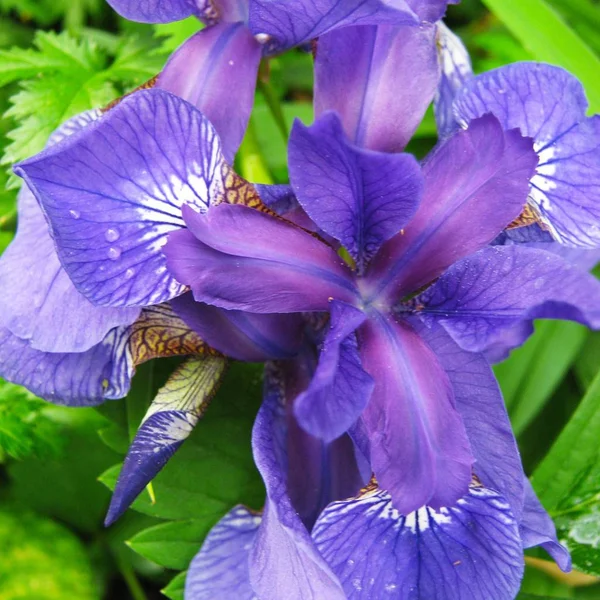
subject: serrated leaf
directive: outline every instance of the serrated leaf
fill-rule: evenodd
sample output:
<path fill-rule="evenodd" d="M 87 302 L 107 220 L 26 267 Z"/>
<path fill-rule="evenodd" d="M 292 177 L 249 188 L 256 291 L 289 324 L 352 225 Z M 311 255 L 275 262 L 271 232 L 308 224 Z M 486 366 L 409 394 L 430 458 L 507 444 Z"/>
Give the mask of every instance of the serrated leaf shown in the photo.
<path fill-rule="evenodd" d="M 174 578 L 170 582 L 166 587 L 161 590 L 162 594 L 171 600 L 184 600 L 185 584 L 186 579 L 187 575 L 187 570 L 186 572 L 180 573 Z"/>
<path fill-rule="evenodd" d="M 195 520 L 173 521 L 144 530 L 135 535 L 128 543 L 131 548 L 146 558 L 158 564 L 167 568 L 179 570 L 187 569 L 192 559 L 199 550 L 212 525 L 212 519 Z M 222 517 L 222 513 L 213 514 L 214 523 Z"/>
<path fill-rule="evenodd" d="M 117 47 L 114 61 L 107 71 L 106 77 L 115 80 L 125 81 L 134 86 L 140 85 L 160 72 L 163 67 L 168 55 L 158 48 L 155 40 L 142 38 L 137 36 L 128 36 Z"/>

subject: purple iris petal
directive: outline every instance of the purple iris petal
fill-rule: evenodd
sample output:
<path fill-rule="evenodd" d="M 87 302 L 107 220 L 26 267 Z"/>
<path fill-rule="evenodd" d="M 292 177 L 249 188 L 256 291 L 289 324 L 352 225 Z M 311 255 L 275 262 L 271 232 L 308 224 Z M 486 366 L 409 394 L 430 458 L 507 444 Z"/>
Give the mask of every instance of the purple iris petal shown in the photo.
<path fill-rule="evenodd" d="M 322 600 L 345 600 L 345 596 L 337 579 L 315 548 L 309 534 L 291 502 L 287 492 L 286 411 L 283 398 L 283 382 L 271 374 L 266 377 L 265 399 L 256 420 L 253 432 L 253 450 L 256 464 L 264 480 L 267 491 L 267 503 L 264 511 L 263 520 L 250 555 L 250 580 L 252 588 L 261 600 Z"/>
<path fill-rule="evenodd" d="M 240 505 L 232 509 L 212 528 L 205 540 L 200 551 L 195 557 L 190 565 L 185 584 L 185 600 L 224 600 L 228 599 L 245 600 L 256 600 L 256 596 L 250 585 L 248 563 L 249 552 L 256 537 L 257 529 L 261 522 L 261 516 Z"/>
<path fill-rule="evenodd" d="M 254 100 L 257 73 L 261 55 L 261 47 L 242 23 L 222 23 L 200 31 L 185 42 L 171 57 L 158 78 L 156 86 L 180 97 L 197 107 L 209 120 L 217 132 L 222 144 L 225 159 L 231 163 L 244 135 Z"/>
<path fill-rule="evenodd" d="M 42 211 L 26 184 L 20 191 L 18 200 L 19 220 L 17 234 L 0 259 L 0 324 L 16 336 L 29 342 L 33 349 L 64 353 L 85 351 L 101 341 L 112 328 L 132 323 L 139 314 L 140 308 L 113 308 L 95 307 L 76 290 L 60 263 Z M 94 121 L 98 115 L 91 112 L 81 114 L 62 125 L 50 138 L 49 145 L 55 144 Z"/>
<path fill-rule="evenodd" d="M 439 78 L 434 27 L 424 25 L 420 27 L 365 26 L 343 28 L 319 38 L 315 64 L 315 115 L 320 116 L 324 111 L 333 110 L 339 114 L 345 131 L 352 142 L 361 147 L 384 152 L 398 152 L 404 148 L 421 121 L 434 95 Z"/>
<path fill-rule="evenodd" d="M 184 206 L 184 217 L 189 230 L 173 233 L 165 250 L 170 268 L 180 281 L 190 286 L 197 300 L 228 309 L 267 313 L 328 310 L 330 297 L 350 302 L 355 296 L 350 272 L 341 259 L 330 247 L 298 227 L 281 219 L 241 205 L 220 204 L 203 216 Z"/>
<path fill-rule="evenodd" d="M 226 361 L 222 356 L 209 355 L 202 357 L 191 357 L 176 370 L 157 394 L 143 420 L 129 449 L 119 476 L 111 501 L 105 523 L 106 527 L 117 520 L 164 466 L 190 434 L 219 385 L 226 368 Z"/>
<path fill-rule="evenodd" d="M 191 329 L 195 331 L 212 347 L 233 358 L 248 361 L 262 361 L 266 359 L 289 358 L 295 355 L 298 350 L 302 336 L 303 320 L 299 314 L 269 314 L 247 313 L 239 311 L 229 311 L 194 301 L 192 294 L 188 293 L 171 300 L 172 307 Z"/>
<path fill-rule="evenodd" d="M 595 328 L 600 327 L 600 283 L 591 275 L 566 261 L 556 254 L 522 246 L 495 246 L 484 249 L 452 266 L 438 281 L 414 301 L 422 308 L 422 317 L 439 322 L 460 346 L 468 351 L 479 352 L 500 343 L 510 348 L 509 344 L 520 345 L 533 330 L 532 320 L 536 318 L 556 318 L 576 321 Z"/>
<path fill-rule="evenodd" d="M 358 330 L 363 366 L 375 381 L 375 388 L 362 418 L 370 441 L 370 459 L 373 470 L 381 486 L 391 493 L 396 508 L 405 515 L 424 505 L 435 507 L 451 505 L 466 493 L 470 482 L 473 460 L 463 422 L 455 407 L 452 389 L 446 374 L 433 353 L 420 337 L 406 323 L 396 322 L 393 316 L 374 315 Z"/>
<path fill-rule="evenodd" d="M 192 15 L 209 18 L 214 11 L 211 0 L 107 0 L 114 10 L 127 19 L 144 23 L 166 23 L 183 19 Z"/>
<path fill-rule="evenodd" d="M 587 103 L 582 86 L 576 78 L 558 67 L 536 63 L 515 63 L 478 76 L 467 83 L 455 101 L 454 108 L 458 120 L 463 123 L 489 112 L 493 113 L 506 129 L 518 127 L 524 135 L 532 137 L 535 142 L 534 147 L 540 158 L 536 174 L 531 180 L 530 201 L 542 219 L 550 228 L 556 239 L 568 245 L 589 247 L 600 246 L 600 229 L 597 225 L 600 213 L 600 117 L 585 118 Z"/>
<path fill-rule="evenodd" d="M 461 0 L 407 0 L 407 4 L 415 11 L 422 20 L 430 23 L 434 23 L 443 17 L 449 4 L 458 4 Z"/>
<path fill-rule="evenodd" d="M 482 355 L 462 350 L 439 325 L 428 327 L 422 324 L 420 326 L 411 320 L 411 325 L 415 326 L 418 332 L 432 349 L 448 377 L 453 388 L 457 411 L 463 420 L 475 461 L 474 470 L 484 486 L 496 490 L 510 503 L 512 512 L 519 522 L 523 511 L 524 495 L 524 475 L 520 457 L 509 419 L 498 384 L 488 362 Z"/>
<path fill-rule="evenodd" d="M 189 203 L 204 211 L 213 198 L 222 192 L 224 163 L 218 138 L 208 120 L 189 104 L 164 91 L 150 90 L 133 94 L 84 130 L 15 167 L 15 172 L 24 177 L 39 201 L 48 219 L 62 265 L 78 290 L 95 304 L 105 306 L 135 306 L 157 304 L 182 292 L 184 287 L 168 273 L 161 249 L 169 232 L 185 226 L 180 212 L 182 204 Z"/>
<path fill-rule="evenodd" d="M 524 567 L 522 551 L 517 524 L 508 504 L 501 495 L 485 488 L 471 487 L 468 493 L 451 507 L 435 510 L 425 507 L 406 516 L 401 515 L 387 493 L 382 490 L 368 491 L 358 498 L 331 504 L 322 514 L 313 531 L 315 543 L 343 584 L 348 600 L 393 598 L 397 600 L 425 599 L 454 600 L 461 598 L 472 600 L 510 600 L 517 594 Z"/>
<path fill-rule="evenodd" d="M 382 294 L 391 301 L 416 290 L 439 276 L 448 266 L 488 244 L 513 220 L 520 214 L 526 202 L 529 181 L 537 160 L 530 139 L 521 137 L 518 131 L 504 132 L 496 119 L 489 115 L 471 122 L 468 130 L 459 132 L 440 145 L 427 160 L 423 168 L 425 190 L 418 212 L 406 228 L 385 244 L 373 261 L 367 275 L 372 296 Z"/>
<path fill-rule="evenodd" d="M 296 120 L 289 142 L 289 166 L 291 183 L 299 202 L 314 223 L 326 233 L 340 241 L 355 260 L 360 271 L 385 241 L 394 236 L 410 219 L 417 209 L 423 186 L 421 171 L 415 158 L 406 154 L 388 154 L 362 150 L 348 143 L 337 115 L 331 112 L 324 114 L 312 127 L 306 127 Z"/>
<path fill-rule="evenodd" d="M 555 526 L 552 520 L 539 501 L 528 479 L 525 478 L 525 499 L 524 512 L 520 526 L 520 533 L 524 548 L 530 548 L 538 545 L 545 549 L 553 558 L 562 571 L 567 572 L 571 570 L 571 558 L 569 553 L 565 547 L 558 542 Z"/>
<path fill-rule="evenodd" d="M 261 34 L 269 37 L 265 48 L 271 53 L 298 45 L 320 36 L 333 29 L 354 25 L 375 25 L 382 24 L 405 25 L 417 25 L 420 20 L 405 0 L 287 0 L 251 0 L 249 15 L 249 27 L 255 35 Z"/>
<path fill-rule="evenodd" d="M 358 418 L 366 406 L 373 390 L 374 381 L 362 368 L 355 331 L 367 318 L 365 314 L 353 306 L 334 301 L 331 307 L 331 323 L 322 348 L 318 366 L 307 390 L 300 394 L 295 403 L 295 414 L 300 424 L 307 432 L 328 442 L 337 438 L 347 431 Z"/>
<path fill-rule="evenodd" d="M 441 69 L 441 76 L 434 102 L 435 115 L 439 139 L 445 139 L 455 132 L 459 127 L 454 114 L 453 107 L 454 99 L 459 91 L 473 76 L 471 62 L 468 52 L 459 37 L 454 34 L 444 23 L 440 22 L 437 25 L 437 42 L 439 58 Z"/>

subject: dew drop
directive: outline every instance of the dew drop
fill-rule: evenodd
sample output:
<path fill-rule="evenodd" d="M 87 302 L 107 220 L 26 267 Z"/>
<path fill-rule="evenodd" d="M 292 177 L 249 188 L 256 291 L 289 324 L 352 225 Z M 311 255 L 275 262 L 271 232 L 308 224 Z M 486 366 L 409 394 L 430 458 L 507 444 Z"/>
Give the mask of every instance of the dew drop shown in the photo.
<path fill-rule="evenodd" d="M 121 251 L 119 248 L 115 247 L 110 247 L 107 254 L 109 259 L 113 260 L 117 260 L 121 255 Z"/>
<path fill-rule="evenodd" d="M 135 272 L 134 269 L 130 268 L 128 268 L 125 273 L 125 277 L 126 279 L 130 279 L 134 276 Z"/>
<path fill-rule="evenodd" d="M 106 230 L 105 235 L 105 239 L 109 242 L 113 242 L 119 239 L 120 235 L 120 234 L 118 230 L 113 228 L 110 228 Z"/>
<path fill-rule="evenodd" d="M 70 210 L 69 213 L 71 217 L 75 219 L 79 219 L 80 217 L 80 212 L 75 210 Z"/>

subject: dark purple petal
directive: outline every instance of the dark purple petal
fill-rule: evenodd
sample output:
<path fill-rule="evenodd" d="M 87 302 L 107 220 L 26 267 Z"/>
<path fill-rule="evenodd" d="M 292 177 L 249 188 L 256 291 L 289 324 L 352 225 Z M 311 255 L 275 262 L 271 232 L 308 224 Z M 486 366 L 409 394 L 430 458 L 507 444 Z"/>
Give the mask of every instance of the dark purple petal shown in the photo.
<path fill-rule="evenodd" d="M 362 150 L 349 144 L 336 114 L 330 112 L 325 114 L 311 127 L 306 127 L 296 120 L 290 139 L 289 150 L 290 180 L 299 202 L 313 222 L 326 233 L 340 241 L 355 260 L 360 271 L 385 241 L 394 236 L 410 219 L 417 209 L 423 186 L 420 168 L 415 158 L 406 154 L 391 154 Z"/>
<path fill-rule="evenodd" d="M 192 294 L 188 293 L 170 301 L 172 306 L 176 312 L 190 328 L 198 333 L 210 346 L 231 357 L 241 360 L 256 362 L 272 359 L 290 358 L 297 353 L 302 338 L 303 320 L 299 314 L 263 314 L 226 310 L 194 301 Z"/>
<path fill-rule="evenodd" d="M 173 373 L 167 382 L 159 391 L 149 408 L 128 451 L 115 488 L 105 522 L 107 527 L 118 519 L 164 466 L 190 434 L 205 410 L 208 403 L 214 394 L 226 369 L 226 360 L 222 357 L 209 355 L 204 357 L 191 357 Z"/>
<path fill-rule="evenodd" d="M 460 122 L 466 124 L 472 119 L 489 112 L 495 115 L 506 129 L 518 127 L 524 135 L 532 137 L 535 142 L 534 147 L 539 156 L 539 164 L 535 175 L 531 180 L 530 203 L 556 239 L 570 246 L 597 247 L 600 243 L 600 117 L 585 118 L 587 103 L 582 85 L 577 79 L 561 68 L 539 63 L 515 63 L 476 77 L 465 86 L 455 101 L 455 113 Z"/>
<path fill-rule="evenodd" d="M 366 315 L 355 307 L 335 301 L 331 303 L 331 318 L 330 327 L 323 344 L 317 368 L 308 388 L 297 397 L 294 407 L 296 416 L 301 426 L 309 433 L 328 442 L 332 441 L 345 433 L 358 418 L 366 406 L 373 390 L 374 382 L 370 375 L 362 368 L 355 331 L 366 320 Z"/>
<path fill-rule="evenodd" d="M 171 57 L 158 78 L 156 86 L 180 97 L 197 107 L 213 125 L 221 141 L 225 159 L 231 163 L 244 135 L 254 100 L 256 80 L 261 54 L 261 47 L 242 23 L 222 23 L 203 30 L 188 39 Z"/>
<path fill-rule="evenodd" d="M 180 294 L 184 287 L 169 274 L 161 250 L 168 233 L 185 226 L 180 212 L 182 204 L 191 204 L 203 211 L 223 188 L 223 163 L 218 137 L 206 118 L 186 102 L 161 90 L 147 90 L 129 96 L 100 119 L 79 133 L 19 165 L 15 171 L 25 178 L 46 213 L 62 265 L 78 290 L 95 304 L 105 306 L 135 306 L 156 304 Z"/>
<path fill-rule="evenodd" d="M 191 287 L 196 300 L 227 309 L 264 313 L 314 311 L 328 311 L 330 298 L 352 301 L 354 294 L 350 272 L 339 256 L 328 246 L 305 231 L 286 221 L 244 206 L 220 204 L 203 216 L 184 206 L 184 217 L 190 230 L 173 233 L 165 250 L 169 267 L 180 281 Z"/>
<path fill-rule="evenodd" d="M 566 261 L 556 254 L 522 246 L 495 246 L 484 249 L 452 266 L 438 281 L 415 300 L 424 319 L 438 321 L 460 346 L 469 351 L 480 352 L 500 343 L 510 349 L 510 344 L 521 344 L 532 331 L 531 321 L 536 318 L 549 318 L 573 320 L 594 328 L 600 327 L 600 282 L 591 275 Z"/>
<path fill-rule="evenodd" d="M 20 191 L 18 200 L 19 222 L 15 238 L 0 259 L 0 324 L 16 336 L 28 341 L 33 349 L 52 352 L 79 352 L 87 350 L 100 342 L 112 328 L 132 323 L 139 316 L 140 308 L 113 308 L 95 307 L 76 290 L 60 263 L 42 211 L 28 187 L 24 185 Z M 97 118 L 97 114 L 92 112 L 81 114 L 66 122 L 51 136 L 50 145 L 58 142 L 84 127 Z"/>
<path fill-rule="evenodd" d="M 444 16 L 448 4 L 458 4 L 461 0 L 407 0 L 407 3 L 423 21 L 434 23 Z"/>
<path fill-rule="evenodd" d="M 212 2 L 209 0 L 107 0 L 114 10 L 127 19 L 144 23 L 166 23 L 183 19 L 192 15 L 196 15 L 200 17 L 209 16 L 212 11 Z"/>
<path fill-rule="evenodd" d="M 345 131 L 352 142 L 361 147 L 383 152 L 399 152 L 406 146 L 423 117 L 434 95 L 439 78 L 434 27 L 424 25 L 419 27 L 366 26 L 345 28 L 328 34 L 319 39 L 315 65 L 315 113 L 317 117 L 327 110 L 334 110 L 339 114 Z"/>
<path fill-rule="evenodd" d="M 473 460 L 463 422 L 455 407 L 452 387 L 445 372 L 433 353 L 416 332 L 403 322 L 396 322 L 392 316 L 374 315 L 358 330 L 363 366 L 376 382 L 369 404 L 361 417 L 370 441 L 370 461 L 379 484 L 391 494 L 397 509 L 405 515 L 427 504 L 435 508 L 451 505 L 466 493 L 470 482 Z"/>
<path fill-rule="evenodd" d="M 292 188 L 289 184 L 278 184 L 274 185 L 266 184 L 255 184 L 256 189 L 262 202 L 273 211 L 282 216 L 299 207 L 296 197 Z"/>
<path fill-rule="evenodd" d="M 453 389 L 457 410 L 463 420 L 475 461 L 474 470 L 485 487 L 496 490 L 509 502 L 513 514 L 519 522 L 523 511 L 524 495 L 524 473 L 519 453 L 510 422 L 498 384 L 488 362 L 481 354 L 464 351 L 454 342 L 441 326 L 435 325 L 430 328 L 424 325 L 417 326 L 412 320 L 411 325 L 416 326 L 418 332 L 432 349 L 448 377 Z"/>
<path fill-rule="evenodd" d="M 496 119 L 488 115 L 471 123 L 468 130 L 459 132 L 440 145 L 427 160 L 423 168 L 425 191 L 418 212 L 405 229 L 385 244 L 373 261 L 370 269 L 368 286 L 373 296 L 383 295 L 387 301 L 393 301 L 416 290 L 438 277 L 448 266 L 488 244 L 511 222 L 520 214 L 526 202 L 529 182 L 537 161 L 530 139 L 521 137 L 518 131 L 504 132 Z"/>
<path fill-rule="evenodd" d="M 187 574 L 185 586 L 185 600 L 224 600 L 228 599 L 245 600 L 257 600 L 250 585 L 248 563 L 249 552 L 256 537 L 257 530 L 261 522 L 261 517 L 240 504 L 226 514 L 210 531 L 199 552 L 192 561 Z"/>
<path fill-rule="evenodd" d="M 324 512 L 317 523 L 312 534 L 318 548 L 340 579 L 349 600 L 393 598 L 397 600 L 412 600 L 418 598 L 430 600 L 512 600 L 518 592 L 524 567 L 523 557 L 517 524 L 508 504 L 499 494 L 484 488 L 472 487 L 466 496 L 458 500 L 454 506 L 436 510 L 425 507 L 406 516 L 401 515 L 384 490 L 367 491 L 361 497 L 331 504 Z"/>
<path fill-rule="evenodd" d="M 417 16 L 404 0 L 395 0 L 391 2 L 384 0 L 285 0 L 251 0 L 249 15 L 249 26 L 254 35 L 265 36 L 266 52 L 275 53 L 318 37 L 333 29 L 355 25 L 417 25 L 419 20 Z"/>
<path fill-rule="evenodd" d="M 471 62 L 468 52 L 461 40 L 444 23 L 440 22 L 437 25 L 437 43 L 439 59 L 441 70 L 441 76 L 434 102 L 434 109 L 439 139 L 445 139 L 455 132 L 459 127 L 453 109 L 453 103 L 457 94 L 464 84 L 473 77 Z"/>
<path fill-rule="evenodd" d="M 541 504 L 538 499 L 529 480 L 525 478 L 525 500 L 524 511 L 520 526 L 520 533 L 524 549 L 536 546 L 540 546 L 546 550 L 555 561 L 561 570 L 567 572 L 571 570 L 571 558 L 567 549 L 562 545 L 558 541 L 555 527 L 550 517 Z"/>
<path fill-rule="evenodd" d="M 267 501 L 262 522 L 250 555 L 250 583 L 260 600 L 323 600 L 345 600 L 345 596 L 337 579 L 316 549 L 287 492 L 286 419 L 286 409 L 283 398 L 285 392 L 282 381 L 273 377 L 272 373 L 265 378 L 265 399 L 258 414 L 253 431 L 253 450 L 256 464 L 263 478 L 267 491 Z"/>

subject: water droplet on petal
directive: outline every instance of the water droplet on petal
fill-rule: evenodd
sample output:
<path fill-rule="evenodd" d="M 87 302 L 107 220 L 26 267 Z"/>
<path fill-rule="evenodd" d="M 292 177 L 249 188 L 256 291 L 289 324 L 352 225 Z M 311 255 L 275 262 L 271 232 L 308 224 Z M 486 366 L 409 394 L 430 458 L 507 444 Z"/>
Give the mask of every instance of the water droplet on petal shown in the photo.
<path fill-rule="evenodd" d="M 75 219 L 79 219 L 80 217 L 80 212 L 75 210 L 70 210 L 69 213 L 71 217 Z"/>
<path fill-rule="evenodd" d="M 134 276 L 135 272 L 134 269 L 130 268 L 128 268 L 125 273 L 125 277 L 126 279 L 130 279 Z"/>
<path fill-rule="evenodd" d="M 105 233 L 105 237 L 108 242 L 113 242 L 119 239 L 120 235 L 120 234 L 118 230 L 114 228 L 108 228 Z"/>
<path fill-rule="evenodd" d="M 110 247 L 107 254 L 109 259 L 113 260 L 117 260 L 121 255 L 121 251 L 119 248 L 115 247 Z"/>

